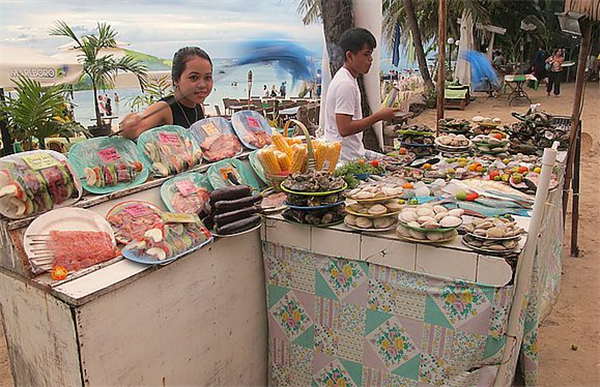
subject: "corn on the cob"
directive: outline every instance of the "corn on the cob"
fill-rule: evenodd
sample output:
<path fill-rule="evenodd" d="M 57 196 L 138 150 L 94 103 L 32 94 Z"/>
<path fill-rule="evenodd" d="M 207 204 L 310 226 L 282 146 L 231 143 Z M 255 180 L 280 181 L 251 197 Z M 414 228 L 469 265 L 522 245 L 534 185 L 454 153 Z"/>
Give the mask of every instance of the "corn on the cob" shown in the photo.
<path fill-rule="evenodd" d="M 285 140 L 290 146 L 294 144 L 302 144 L 302 140 L 298 137 L 294 137 L 290 138 L 288 137 L 284 137 Z"/>
<path fill-rule="evenodd" d="M 325 170 L 327 170 L 330 172 L 334 172 L 341 152 L 341 142 L 329 143 L 326 159 L 323 166 Z"/>
<path fill-rule="evenodd" d="M 272 140 L 274 145 L 276 146 L 278 150 L 284 153 L 288 156 L 291 156 L 291 152 L 290 147 L 286 140 L 284 139 L 282 135 L 278 133 L 274 133 L 272 136 Z"/>
<path fill-rule="evenodd" d="M 278 158 L 279 165 L 282 171 L 289 171 L 291 164 L 290 157 L 289 159 L 288 155 L 280 151 L 277 155 L 277 160 Z"/>
<path fill-rule="evenodd" d="M 280 165 L 279 167 L 279 162 L 273 151 L 267 148 L 264 148 L 258 151 L 257 156 L 263 167 L 265 171 L 269 174 L 276 174 L 281 172 Z"/>
<path fill-rule="evenodd" d="M 292 152 L 292 156 L 291 160 L 290 173 L 301 172 L 301 173 L 305 172 L 306 168 L 307 156 L 307 150 L 305 146 L 299 144 L 295 144 L 291 146 Z"/>
<path fill-rule="evenodd" d="M 313 146 L 314 156 L 316 164 L 316 168 L 319 172 L 322 168 L 325 154 L 327 150 L 327 148 L 326 144 L 320 141 L 314 141 L 312 142 Z"/>

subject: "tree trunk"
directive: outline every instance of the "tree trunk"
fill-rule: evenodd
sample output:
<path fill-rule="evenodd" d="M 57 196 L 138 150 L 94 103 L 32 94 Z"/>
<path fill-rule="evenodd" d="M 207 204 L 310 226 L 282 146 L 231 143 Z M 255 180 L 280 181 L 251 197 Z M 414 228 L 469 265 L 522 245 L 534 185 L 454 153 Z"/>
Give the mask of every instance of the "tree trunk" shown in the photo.
<path fill-rule="evenodd" d="M 424 82 L 425 91 L 427 92 L 434 88 L 434 85 L 431 78 L 427 64 L 419 27 L 414 7 L 413 0 L 404 0 L 406 18 L 409 28 L 412 33 L 415 50 L 420 72 Z"/>
<path fill-rule="evenodd" d="M 341 36 L 345 31 L 354 27 L 354 20 L 352 10 L 352 0 L 322 0 L 321 7 L 321 15 L 323 22 L 323 29 L 329 57 L 330 61 L 330 73 L 334 76 L 339 69 L 343 66 L 345 59 L 345 53 L 342 52 L 338 45 Z M 377 140 L 374 130 L 372 129 L 364 131 L 363 143 L 367 149 L 378 150 L 379 146 Z M 362 75 L 357 79 L 361 93 L 361 106 L 364 117 L 370 116 L 371 112 L 366 97 Z"/>
<path fill-rule="evenodd" d="M 354 27 L 354 20 L 352 12 L 352 0 L 322 0 L 321 7 L 321 15 L 323 23 L 323 28 L 327 50 L 329 55 L 330 71 L 332 78 L 343 65 L 345 60 L 345 56 L 338 45 L 341 35 L 347 30 Z"/>
<path fill-rule="evenodd" d="M 102 121 L 101 120 L 100 109 L 98 101 L 98 94 L 95 82 L 95 81 L 92 77 L 92 83 L 94 99 L 94 103 L 96 120 L 96 125 L 98 129 L 100 129 L 102 125 L 101 126 Z"/>

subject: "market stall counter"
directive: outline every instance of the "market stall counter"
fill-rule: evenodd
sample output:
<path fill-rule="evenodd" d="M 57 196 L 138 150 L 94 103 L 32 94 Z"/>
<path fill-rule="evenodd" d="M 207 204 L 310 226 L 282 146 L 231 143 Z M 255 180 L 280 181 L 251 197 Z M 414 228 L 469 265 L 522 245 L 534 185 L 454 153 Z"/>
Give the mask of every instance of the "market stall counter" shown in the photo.
<path fill-rule="evenodd" d="M 223 385 L 266 385 L 267 334 L 264 282 L 259 230 L 232 239 L 221 239 L 165 266 L 147 266 L 119 258 L 81 271 L 63 281 L 53 281 L 48 273 L 33 277 L 22 250 L 22 236 L 29 220 L 2 221 L 2 247 L 0 277 L 0 299 L 15 385 Z M 114 205 L 131 200 L 143 200 L 164 209 L 159 190 L 164 178 L 134 188 L 125 195 L 122 191 L 102 196 L 93 196 L 76 204 L 104 216 Z"/>

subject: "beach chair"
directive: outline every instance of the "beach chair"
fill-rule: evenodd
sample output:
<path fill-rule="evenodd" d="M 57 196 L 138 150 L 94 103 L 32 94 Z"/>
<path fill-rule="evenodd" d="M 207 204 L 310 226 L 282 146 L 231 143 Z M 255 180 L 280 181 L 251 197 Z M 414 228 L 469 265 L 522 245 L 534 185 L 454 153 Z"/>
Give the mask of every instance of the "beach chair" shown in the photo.
<path fill-rule="evenodd" d="M 462 110 L 464 110 L 470 101 L 470 91 L 469 86 L 463 85 L 448 85 L 445 90 L 444 96 L 445 100 L 445 106 L 450 109 L 455 108 Z"/>

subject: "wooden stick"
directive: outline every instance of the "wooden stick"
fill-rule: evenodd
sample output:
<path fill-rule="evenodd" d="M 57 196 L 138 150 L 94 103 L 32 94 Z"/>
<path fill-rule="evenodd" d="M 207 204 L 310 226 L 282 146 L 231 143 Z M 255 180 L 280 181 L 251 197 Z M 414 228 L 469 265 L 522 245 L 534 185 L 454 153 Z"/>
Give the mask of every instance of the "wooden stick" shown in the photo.
<path fill-rule="evenodd" d="M 439 0 L 438 19 L 438 64 L 437 62 L 438 69 L 437 86 L 436 84 L 437 92 L 437 108 L 436 131 L 436 137 L 439 136 L 439 125 L 437 122 L 444 117 L 444 107 L 445 97 L 444 93 L 445 89 L 445 64 L 446 56 L 445 58 L 446 24 L 447 11 L 446 0 Z"/>

